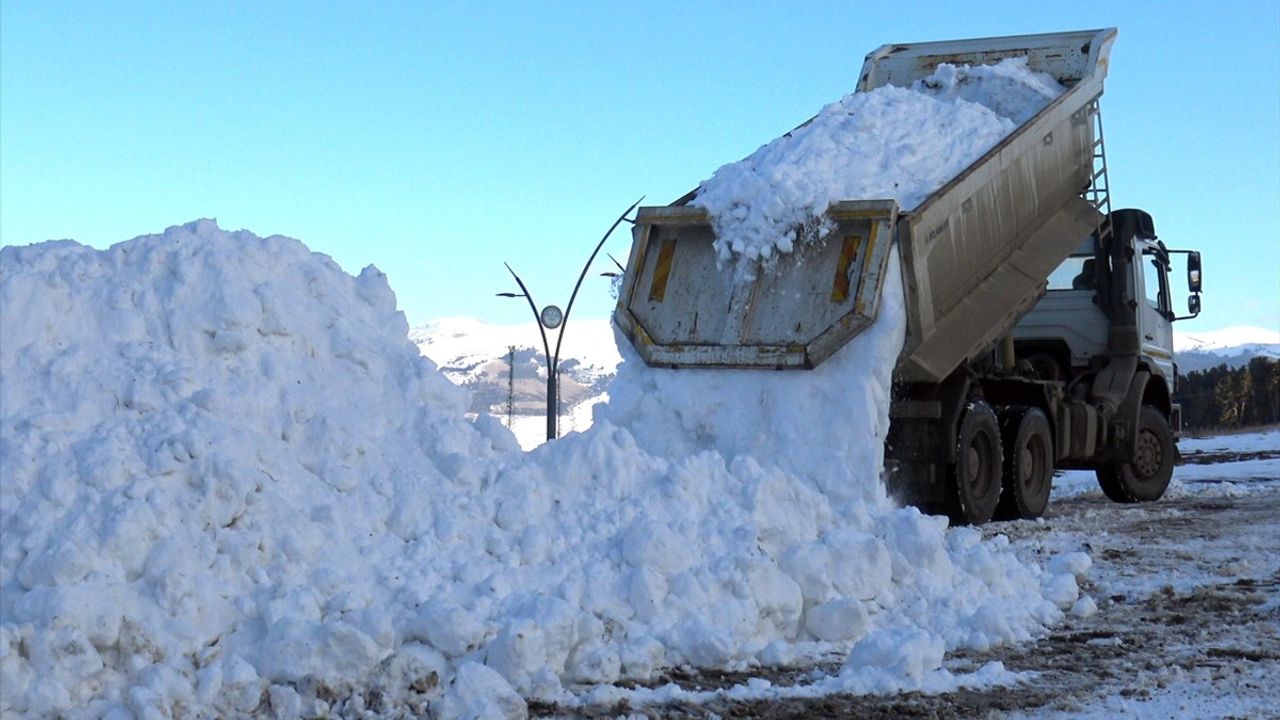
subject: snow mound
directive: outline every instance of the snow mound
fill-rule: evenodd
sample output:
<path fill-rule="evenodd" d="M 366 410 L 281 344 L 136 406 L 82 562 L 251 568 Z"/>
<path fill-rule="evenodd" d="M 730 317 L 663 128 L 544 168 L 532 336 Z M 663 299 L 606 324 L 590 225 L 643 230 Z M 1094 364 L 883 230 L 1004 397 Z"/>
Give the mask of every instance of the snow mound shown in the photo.
<path fill-rule="evenodd" d="M 201 221 L 97 251 L 68 242 L 4 249 L 0 255 L 2 414 L 0 509 L 5 535 L 0 574 L 4 695 L 0 710 L 101 717 L 102 702 L 123 701 L 137 714 L 182 703 L 244 712 L 269 681 L 357 676 L 391 655 L 397 639 L 383 588 L 404 588 L 420 537 L 463 494 L 495 475 L 496 448 L 512 445 L 499 431 L 487 436 L 461 420 L 468 398 L 417 354 L 384 276 L 371 266 L 355 278 L 295 240 L 220 231 L 212 221 Z"/>
<path fill-rule="evenodd" d="M 570 702 L 583 686 L 649 676 L 663 666 L 742 667 L 913 639 L 891 657 L 862 651 L 841 675 L 844 688 L 939 683 L 939 648 L 981 647 L 1035 636 L 1076 600 L 1074 576 L 1020 563 L 1004 543 L 891 504 L 879 484 L 890 369 L 905 330 L 895 264 L 878 324 L 813 374 L 706 376 L 650 372 L 630 356 L 596 427 L 525 454 L 492 418 L 464 421 L 467 398 L 413 347 L 384 275 L 370 267 L 355 278 L 293 239 L 221 231 L 212 221 L 201 221 L 97 251 L 67 241 L 0 250 L 0 521 L 5 529 L 0 568 L 0 710 L 6 716 L 124 717 L 381 714 L 522 717 L 528 697 Z"/>
<path fill-rule="evenodd" d="M 939 65 L 933 74 L 908 88 L 888 86 L 849 95 L 823 109 L 807 124 L 765 145 L 745 159 L 722 167 L 700 186 L 692 203 L 711 213 L 720 261 L 742 260 L 749 275 L 754 262 L 792 251 L 795 242 L 814 240 L 828 231 L 824 213 L 831 202 L 855 199 L 895 199 L 903 209 L 913 209 L 1066 90 L 1049 75 L 1030 71 L 1025 58 L 1010 58 L 988 66 Z"/>

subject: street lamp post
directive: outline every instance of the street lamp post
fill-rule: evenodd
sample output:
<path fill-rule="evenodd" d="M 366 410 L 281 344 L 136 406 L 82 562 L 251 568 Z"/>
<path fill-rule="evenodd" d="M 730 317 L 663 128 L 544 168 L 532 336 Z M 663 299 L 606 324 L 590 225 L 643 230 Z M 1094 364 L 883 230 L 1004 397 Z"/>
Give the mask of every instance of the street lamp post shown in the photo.
<path fill-rule="evenodd" d="M 544 354 L 548 361 L 547 378 L 547 440 L 554 440 L 558 434 L 558 363 L 561 346 L 568 318 L 581 285 L 591 265 L 606 241 L 612 233 L 642 201 L 642 197 L 620 215 L 597 244 L 580 273 L 569 300 L 563 312 L 556 305 L 548 305 L 539 310 L 526 285 L 509 264 L 503 262 L 520 289 L 519 293 L 508 292 L 496 293 L 500 297 L 524 297 L 535 317 L 544 347 Z M 545 331 L 559 329 L 553 354 Z"/>

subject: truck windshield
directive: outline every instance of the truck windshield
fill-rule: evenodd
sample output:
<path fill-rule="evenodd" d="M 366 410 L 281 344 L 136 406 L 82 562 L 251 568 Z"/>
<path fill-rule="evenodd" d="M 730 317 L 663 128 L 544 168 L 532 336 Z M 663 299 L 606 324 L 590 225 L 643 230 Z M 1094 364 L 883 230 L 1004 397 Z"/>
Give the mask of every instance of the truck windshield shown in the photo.
<path fill-rule="evenodd" d="M 1096 279 L 1094 269 L 1095 261 L 1092 255 L 1069 256 L 1047 279 L 1047 289 L 1051 291 L 1058 290 L 1096 290 Z"/>

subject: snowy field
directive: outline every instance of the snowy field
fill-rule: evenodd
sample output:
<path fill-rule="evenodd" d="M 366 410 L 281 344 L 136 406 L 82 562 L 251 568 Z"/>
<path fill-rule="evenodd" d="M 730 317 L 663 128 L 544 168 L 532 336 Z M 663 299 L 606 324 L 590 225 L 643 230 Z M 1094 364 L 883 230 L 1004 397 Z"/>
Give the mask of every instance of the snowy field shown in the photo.
<path fill-rule="evenodd" d="M 1280 428 L 1263 431 L 1202 437 L 1183 437 L 1178 444 L 1181 462 L 1165 495 L 1165 499 L 1204 495 L 1230 496 L 1269 490 L 1280 475 Z M 1092 472 L 1064 471 L 1055 476 L 1053 499 L 1101 494 Z M 1224 473 L 1223 467 L 1230 467 L 1230 473 Z"/>

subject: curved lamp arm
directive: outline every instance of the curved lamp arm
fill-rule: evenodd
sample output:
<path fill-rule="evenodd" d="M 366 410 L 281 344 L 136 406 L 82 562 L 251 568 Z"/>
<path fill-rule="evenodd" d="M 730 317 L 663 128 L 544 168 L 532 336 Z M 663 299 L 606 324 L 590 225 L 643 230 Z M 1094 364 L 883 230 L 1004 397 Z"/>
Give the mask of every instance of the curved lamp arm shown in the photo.
<path fill-rule="evenodd" d="M 521 279 L 509 265 L 508 263 L 504 262 L 505 266 L 518 284 L 532 311 L 544 345 L 544 357 L 551 358 L 549 345 L 544 326 L 542 324 L 538 309 L 527 288 Z M 557 351 L 559 346 L 557 342 Z M 551 372 L 550 367 L 548 372 Z"/>
<path fill-rule="evenodd" d="M 567 321 L 577 295 L 585 277 L 591 265 L 606 241 L 617 227 L 625 220 L 627 215 L 634 210 L 644 199 L 643 195 L 618 217 L 597 244 L 583 268 L 571 294 L 568 304 L 565 309 L 560 331 L 557 338 L 555 354 L 552 360 L 553 367 L 558 365 L 558 358 L 564 333 L 567 328 Z"/>

